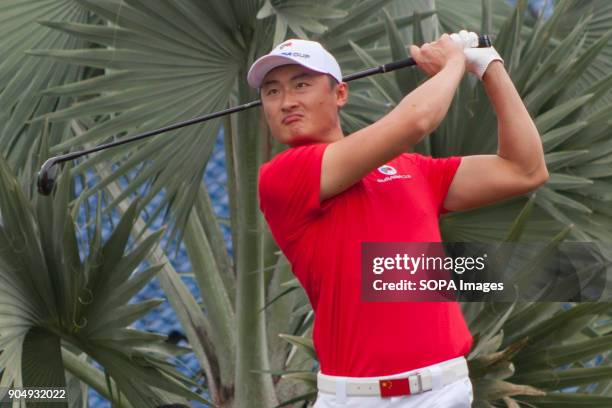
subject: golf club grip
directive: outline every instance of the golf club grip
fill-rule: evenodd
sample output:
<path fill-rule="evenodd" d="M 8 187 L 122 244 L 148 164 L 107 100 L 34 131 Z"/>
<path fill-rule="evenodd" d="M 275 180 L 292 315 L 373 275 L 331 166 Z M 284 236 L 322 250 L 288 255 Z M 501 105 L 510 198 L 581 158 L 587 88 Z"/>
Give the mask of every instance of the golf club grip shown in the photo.
<path fill-rule="evenodd" d="M 416 65 L 416 62 L 411 58 L 393 62 L 383 65 L 384 69 L 383 72 L 387 72 L 391 71 L 408 66 Z M 491 41 L 489 35 L 479 35 L 477 48 L 484 48 L 491 47 Z"/>
<path fill-rule="evenodd" d="M 359 72 L 347 75 L 343 79 L 344 82 L 346 82 L 357 79 L 372 75 L 378 73 L 384 73 L 396 70 L 402 68 L 417 65 L 413 58 L 408 58 L 401 60 L 392 62 L 373 68 Z M 486 48 L 492 45 L 489 35 L 479 35 L 478 42 L 478 48 Z"/>

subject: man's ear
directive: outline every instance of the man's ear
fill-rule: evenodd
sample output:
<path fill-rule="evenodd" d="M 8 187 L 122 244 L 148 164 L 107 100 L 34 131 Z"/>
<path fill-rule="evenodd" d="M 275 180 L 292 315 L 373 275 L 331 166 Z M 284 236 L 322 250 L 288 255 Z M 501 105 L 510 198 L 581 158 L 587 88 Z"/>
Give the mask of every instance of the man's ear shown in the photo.
<path fill-rule="evenodd" d="M 342 82 L 338 84 L 337 85 L 335 90 L 336 94 L 337 104 L 338 108 L 340 108 L 344 106 L 348 101 L 348 85 L 346 82 Z"/>

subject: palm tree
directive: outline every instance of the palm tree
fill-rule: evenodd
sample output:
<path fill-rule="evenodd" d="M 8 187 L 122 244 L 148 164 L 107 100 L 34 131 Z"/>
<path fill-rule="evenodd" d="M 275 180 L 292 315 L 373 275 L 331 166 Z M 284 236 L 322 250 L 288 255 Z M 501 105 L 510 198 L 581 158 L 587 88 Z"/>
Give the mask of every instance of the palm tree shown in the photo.
<path fill-rule="evenodd" d="M 167 344 L 164 336 L 132 330 L 127 326 L 161 303 L 162 299 L 152 299 L 139 303 L 127 303 L 161 269 L 161 265 L 153 265 L 133 275 L 134 269 L 144 261 L 163 231 L 157 231 L 124 255 L 136 216 L 136 200 L 126 211 L 110 237 L 102 244 L 101 206 L 97 207 L 94 230 L 85 259 L 81 262 L 75 227 L 68 204 L 71 198 L 69 168 L 65 169 L 54 198 L 38 196 L 28 199 L 4 159 L 0 158 L 0 279 L 2 283 L 0 294 L 0 363 L 3 385 L 14 387 L 54 387 L 67 388 L 66 369 L 75 377 L 85 381 L 119 406 L 146 406 L 179 400 L 197 399 L 203 402 L 208 401 L 189 389 L 194 382 L 163 362 L 170 358 L 186 352 L 184 348 Z M 84 360 L 87 356 L 102 364 L 105 370 L 104 374 L 92 368 Z M 68 389 L 66 397 L 72 407 L 78 405 L 79 395 Z M 48 153 L 43 139 L 43 156 Z"/>
<path fill-rule="evenodd" d="M 612 26 L 612 6 L 602 1 L 587 1 L 592 9 L 561 0 L 550 19 L 524 19 L 525 0 L 512 10 L 502 0 L 436 1 L 435 17 L 430 8 L 434 1 L 346 0 L 307 3 L 295 0 L 145 2 L 141 0 L 47 0 L 34 3 L 11 0 L 0 5 L 0 18 L 4 32 L 0 47 L 8 57 L 0 66 L 0 145 L 27 198 L 36 201 L 31 181 L 44 149 L 40 136 L 47 127 L 51 155 L 126 136 L 258 98 L 244 81 L 249 64 L 281 40 L 293 36 L 320 40 L 338 59 L 345 73 L 406 56 L 406 44 L 433 39 L 438 32 L 468 29 L 497 34 L 495 42 L 542 135 L 552 179 L 534 195 L 473 211 L 448 215 L 441 224 L 446 241 L 552 240 L 610 241 L 610 177 L 609 104 L 611 76 L 601 76 L 612 63 L 608 31 Z M 268 135 L 258 110 L 251 110 L 223 120 L 212 121 L 93 156 L 69 169 L 69 174 L 84 181 L 92 170 L 96 181 L 77 198 L 58 190 L 53 200 L 53 208 L 77 210 L 99 194 L 108 203 L 97 211 L 105 216 L 117 209 L 135 219 L 134 242 L 146 242 L 151 221 L 165 211 L 170 236 L 184 241 L 203 300 L 199 306 L 168 262 L 163 248 L 153 248 L 148 258 L 152 265 L 162 263 L 159 278 L 204 372 L 209 396 L 218 406 L 273 406 L 281 402 L 313 400 L 314 354 L 309 336 L 314 315 L 303 292 L 297 287 L 258 210 L 256 194 L 257 168 L 281 149 Z M 611 308 L 602 303 L 573 305 L 535 303 L 507 305 L 464 304 L 464 311 L 476 340 L 469 359 L 478 405 L 531 403 L 535 406 L 572 406 L 580 402 L 600 407 L 609 403 L 609 367 L 583 368 L 590 359 L 609 350 L 606 326 L 593 323 L 608 316 Z M 481 88 L 471 80 L 464 80 L 446 121 L 416 151 L 434 155 L 492 153 L 495 149 L 495 119 Z M 341 113 L 345 134 L 367 125 L 388 111 L 423 78 L 414 69 L 351 84 L 351 102 Z M 231 216 L 233 254 L 226 250 L 218 220 L 201 177 L 219 130 L 224 134 Z M 97 347 L 83 345 L 79 350 L 98 360 L 130 404 L 137 406 L 146 389 L 132 383 L 117 369 L 142 370 L 141 364 L 123 365 L 113 356 L 103 359 Z M 58 353 L 54 373 L 65 369 L 111 396 L 95 370 L 90 378 L 74 354 Z M 146 222 L 137 215 L 161 192 L 163 198 Z M 3 361 L 0 357 L 3 384 L 20 378 Z M 117 313 L 118 306 L 99 310 L 102 321 Z M 551 393 L 570 386 L 579 386 L 580 394 Z M 10 321 L 1 321 L 0 335 L 15 328 Z M 547 345 L 554 358 L 537 359 Z M 165 389 L 188 399 L 183 388 Z M 128 188 L 119 189 L 118 180 L 128 177 Z M 559 20 L 574 28 L 563 33 Z M 156 369 L 167 368 L 157 359 Z M 59 277 L 69 273 L 58 267 Z M 41 238 L 41 247 L 51 244 Z"/>

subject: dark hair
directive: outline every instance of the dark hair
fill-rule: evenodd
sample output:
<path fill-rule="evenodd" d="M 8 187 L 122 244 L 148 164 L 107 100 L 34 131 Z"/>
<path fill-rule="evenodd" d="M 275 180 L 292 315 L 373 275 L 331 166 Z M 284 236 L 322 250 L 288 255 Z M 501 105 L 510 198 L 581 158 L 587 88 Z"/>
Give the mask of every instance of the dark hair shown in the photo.
<path fill-rule="evenodd" d="M 327 76 L 328 78 L 329 84 L 331 89 L 334 89 L 335 86 L 339 84 L 339 82 L 333 76 L 328 74 Z"/>

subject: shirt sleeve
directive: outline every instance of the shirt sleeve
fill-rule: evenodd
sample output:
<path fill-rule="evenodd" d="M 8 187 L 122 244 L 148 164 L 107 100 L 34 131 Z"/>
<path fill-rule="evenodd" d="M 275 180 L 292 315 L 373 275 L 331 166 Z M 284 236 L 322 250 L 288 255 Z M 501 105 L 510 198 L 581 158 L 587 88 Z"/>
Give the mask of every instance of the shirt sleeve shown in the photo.
<path fill-rule="evenodd" d="M 260 206 L 275 238 L 280 245 L 282 241 L 292 241 L 308 223 L 315 216 L 322 210 L 320 199 L 320 189 L 321 169 L 323 153 L 328 144 L 321 143 L 291 148 L 281 153 L 260 168 L 258 185 Z"/>
<path fill-rule="evenodd" d="M 414 157 L 419 168 L 426 180 L 431 192 L 435 205 L 438 210 L 438 216 L 450 212 L 443 205 L 449 189 L 458 168 L 461 162 L 461 156 L 452 156 L 444 158 L 434 158 L 430 156 L 425 156 L 415 153 Z"/>

